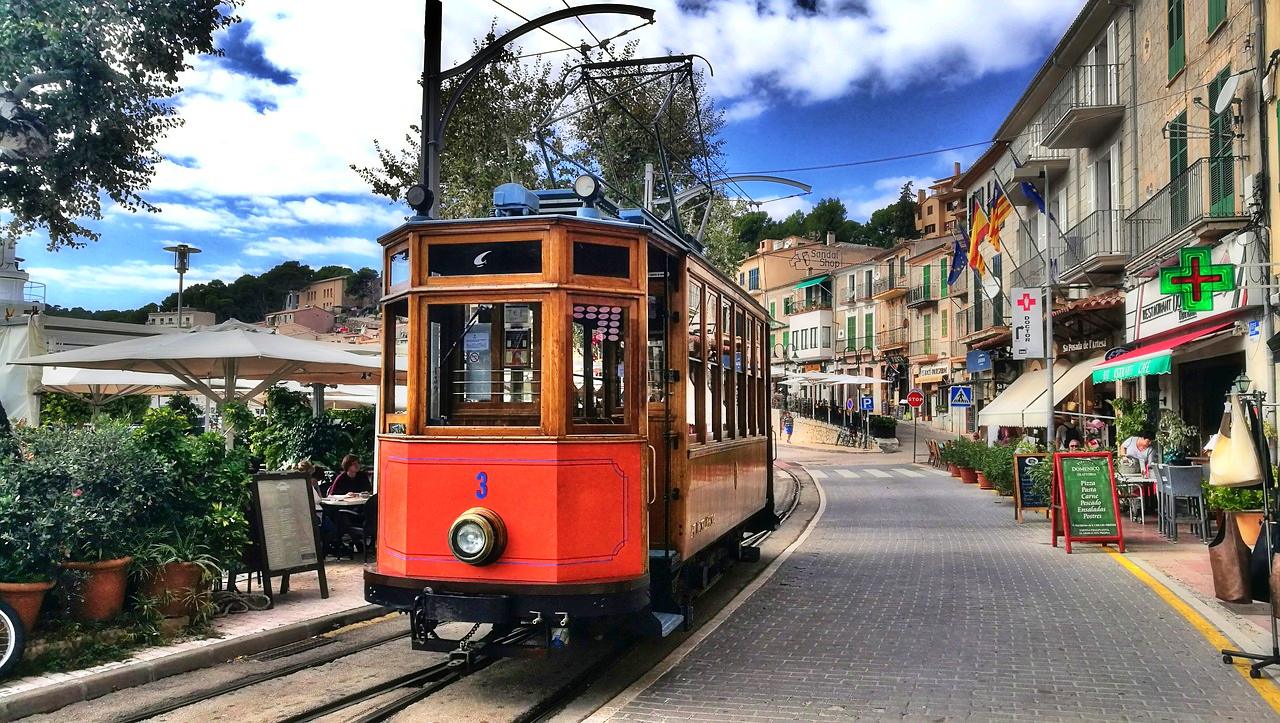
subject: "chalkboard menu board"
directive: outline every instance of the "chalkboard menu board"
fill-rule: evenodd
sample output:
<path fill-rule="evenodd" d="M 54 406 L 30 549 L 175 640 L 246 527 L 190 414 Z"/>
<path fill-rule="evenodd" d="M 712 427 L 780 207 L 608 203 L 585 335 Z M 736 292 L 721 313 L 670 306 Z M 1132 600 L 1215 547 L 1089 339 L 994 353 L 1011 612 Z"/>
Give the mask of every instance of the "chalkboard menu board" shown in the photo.
<path fill-rule="evenodd" d="M 288 574 L 314 570 L 318 572 L 322 596 L 327 598 L 328 593 L 323 561 L 322 547 L 315 521 L 315 507 L 314 492 L 306 476 L 301 473 L 260 473 L 253 478 L 252 492 L 254 527 L 258 569 L 262 572 L 266 594 L 272 598 L 270 577 L 274 575 L 282 576 L 280 593 L 288 592 Z"/>
<path fill-rule="evenodd" d="M 1054 512 L 1056 516 L 1052 542 L 1056 546 L 1060 521 L 1066 552 L 1071 553 L 1071 541 L 1116 542 L 1122 553 L 1124 548 L 1118 501 L 1110 452 L 1087 452 L 1083 453 L 1058 453 L 1054 455 L 1055 477 Z"/>
<path fill-rule="evenodd" d="M 1028 510 L 1045 510 L 1049 508 L 1051 502 L 1036 494 L 1035 483 L 1031 475 L 1032 470 L 1039 464 L 1049 464 L 1048 454 L 1015 454 L 1014 459 L 1014 477 L 1015 519 L 1019 522 L 1023 522 L 1023 511 Z"/>

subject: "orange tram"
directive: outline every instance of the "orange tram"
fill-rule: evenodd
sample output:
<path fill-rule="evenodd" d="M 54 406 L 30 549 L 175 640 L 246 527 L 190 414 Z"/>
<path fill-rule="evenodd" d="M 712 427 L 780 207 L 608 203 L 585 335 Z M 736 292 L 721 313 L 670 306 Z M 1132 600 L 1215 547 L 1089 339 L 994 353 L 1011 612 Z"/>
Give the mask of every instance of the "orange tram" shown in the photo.
<path fill-rule="evenodd" d="M 434 632 L 441 622 L 492 623 L 494 634 L 519 630 L 523 647 L 561 647 L 579 623 L 612 629 L 620 619 L 664 635 L 687 619 L 691 597 L 734 559 L 757 559 L 759 551 L 743 544 L 749 534 L 774 527 L 767 314 L 749 295 L 709 264 L 696 241 L 680 236 L 647 210 L 619 210 L 592 194 L 558 190 L 533 192 L 508 183 L 496 189 L 494 217 L 449 221 L 413 219 L 384 237 L 383 369 L 378 440 L 378 540 L 376 564 L 365 571 L 366 600 L 410 613 L 414 648 L 451 651 L 455 645 Z M 574 188 L 594 185 L 584 176 Z"/>

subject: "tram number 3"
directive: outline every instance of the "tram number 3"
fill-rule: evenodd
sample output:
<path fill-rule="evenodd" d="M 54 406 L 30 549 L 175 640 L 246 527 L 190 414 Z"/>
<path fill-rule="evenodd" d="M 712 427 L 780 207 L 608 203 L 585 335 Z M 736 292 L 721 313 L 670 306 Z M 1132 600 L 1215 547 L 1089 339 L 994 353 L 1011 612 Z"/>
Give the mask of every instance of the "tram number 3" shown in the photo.
<path fill-rule="evenodd" d="M 476 477 L 479 485 L 475 493 L 476 499 L 485 499 L 488 494 L 488 480 L 487 473 L 483 472 L 479 472 Z"/>

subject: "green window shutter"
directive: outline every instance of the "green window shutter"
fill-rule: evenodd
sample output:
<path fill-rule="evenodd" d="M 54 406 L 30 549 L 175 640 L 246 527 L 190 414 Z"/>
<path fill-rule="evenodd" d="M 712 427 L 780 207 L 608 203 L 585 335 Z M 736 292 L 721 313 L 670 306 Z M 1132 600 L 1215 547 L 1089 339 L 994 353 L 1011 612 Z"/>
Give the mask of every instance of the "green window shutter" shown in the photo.
<path fill-rule="evenodd" d="M 1168 77 L 1172 78 L 1185 67 L 1185 42 L 1184 21 L 1185 17 L 1184 0 L 1168 0 Z"/>
<path fill-rule="evenodd" d="M 1225 21 L 1227 14 L 1227 0 L 1208 0 L 1208 32 L 1212 33 L 1219 25 Z"/>
<path fill-rule="evenodd" d="M 866 341 L 865 346 L 875 348 L 874 337 L 874 314 L 868 314 L 864 316 L 864 329 Z"/>
<path fill-rule="evenodd" d="M 1189 219 L 1189 180 L 1186 175 L 1188 164 L 1187 125 L 1187 114 L 1185 110 L 1173 120 L 1170 129 L 1169 153 L 1170 161 L 1170 219 L 1172 228 L 1179 229 L 1184 228 Z"/>
<path fill-rule="evenodd" d="M 785 354 L 790 345 L 790 336 L 789 331 L 782 331 L 782 343 L 785 356 Z"/>
<path fill-rule="evenodd" d="M 856 317 L 851 313 L 846 319 L 846 349 L 852 349 L 857 348 L 857 334 Z"/>
<path fill-rule="evenodd" d="M 923 286 L 924 298 L 930 298 L 931 290 L 931 266 L 926 264 L 923 268 Z"/>
<path fill-rule="evenodd" d="M 947 311 L 942 311 L 940 318 L 940 338 L 946 338 L 948 335 L 948 315 Z"/>
<path fill-rule="evenodd" d="M 923 331 L 923 353 L 927 354 L 931 353 L 932 321 L 932 314 L 925 314 L 922 319 Z"/>
<path fill-rule="evenodd" d="M 943 256 L 939 261 L 939 298 L 947 296 L 947 279 L 948 261 L 946 256 Z"/>
<path fill-rule="evenodd" d="M 769 314 L 771 319 L 776 319 L 776 302 L 770 302 L 769 309 Z"/>
<path fill-rule="evenodd" d="M 1233 131 L 1231 124 L 1232 111 L 1229 109 L 1219 114 L 1210 112 L 1209 128 L 1210 136 L 1209 167 L 1210 215 L 1218 217 L 1234 215 L 1234 209 Z M 1210 109 L 1216 106 L 1222 88 L 1231 74 L 1230 66 L 1222 70 L 1210 84 L 1208 89 Z"/>

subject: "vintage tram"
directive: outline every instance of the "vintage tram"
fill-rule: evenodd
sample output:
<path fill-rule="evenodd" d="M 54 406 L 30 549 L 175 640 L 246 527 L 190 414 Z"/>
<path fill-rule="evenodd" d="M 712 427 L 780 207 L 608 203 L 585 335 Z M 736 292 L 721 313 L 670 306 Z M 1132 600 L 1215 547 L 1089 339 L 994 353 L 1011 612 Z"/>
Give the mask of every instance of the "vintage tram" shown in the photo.
<path fill-rule="evenodd" d="M 448 649 L 431 630 L 442 621 L 493 623 L 496 629 L 544 626 L 548 643 L 575 621 L 616 615 L 646 622 L 651 631 L 666 634 L 686 615 L 689 597 L 730 560 L 750 553 L 741 547 L 745 534 L 777 525 L 773 511 L 767 312 L 745 292 L 709 264 L 696 241 L 680 236 L 647 210 L 619 210 L 592 194 L 558 190 L 533 192 L 509 183 L 496 189 L 494 217 L 462 220 L 411 220 L 384 237 L 383 378 L 378 437 L 378 539 L 376 563 L 364 573 L 368 601 L 412 613 L 415 648 Z"/>

